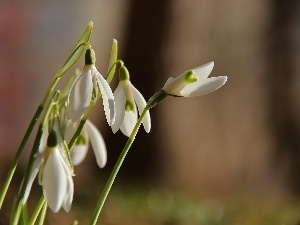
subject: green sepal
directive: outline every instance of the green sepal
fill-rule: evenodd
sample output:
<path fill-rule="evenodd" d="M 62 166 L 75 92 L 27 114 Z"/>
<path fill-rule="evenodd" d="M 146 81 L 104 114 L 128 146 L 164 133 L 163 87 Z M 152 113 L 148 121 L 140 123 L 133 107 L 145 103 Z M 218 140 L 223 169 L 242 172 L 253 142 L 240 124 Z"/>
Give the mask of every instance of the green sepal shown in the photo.
<path fill-rule="evenodd" d="M 169 96 L 162 88 L 161 90 L 155 93 L 149 100 L 146 106 L 147 109 L 153 108 L 156 105 L 167 97 Z"/>
<path fill-rule="evenodd" d="M 47 146 L 49 147 L 53 147 L 57 146 L 58 142 L 57 139 L 57 135 L 55 131 L 53 130 L 52 129 L 49 133 L 47 140 Z"/>
<path fill-rule="evenodd" d="M 119 70 L 119 81 L 127 80 L 131 79 L 130 78 L 129 72 L 125 66 L 121 66 Z"/>
<path fill-rule="evenodd" d="M 85 56 L 85 65 L 94 65 L 96 60 L 95 55 L 95 51 L 94 53 L 93 49 L 88 48 L 86 51 Z"/>

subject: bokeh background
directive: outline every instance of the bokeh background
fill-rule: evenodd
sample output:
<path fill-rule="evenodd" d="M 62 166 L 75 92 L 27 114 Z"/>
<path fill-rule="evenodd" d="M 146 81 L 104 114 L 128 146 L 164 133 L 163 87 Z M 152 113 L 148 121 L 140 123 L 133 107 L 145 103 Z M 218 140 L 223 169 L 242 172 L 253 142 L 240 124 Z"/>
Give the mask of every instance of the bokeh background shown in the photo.
<path fill-rule="evenodd" d="M 214 93 L 199 98 L 168 98 L 151 111 L 152 129 L 149 135 L 141 129 L 125 161 L 100 218 L 103 224 L 291 224 L 300 224 L 300 99 L 300 2 L 296 0 L 251 0 L 224 0 L 140 0 L 42 1 L 0 0 L 0 180 L 2 184 L 17 148 L 33 114 L 54 74 L 58 71 L 89 22 L 95 22 L 91 42 L 97 57 L 96 66 L 102 74 L 106 73 L 109 60 L 112 39 L 117 38 L 119 45 L 119 56 L 130 71 L 132 83 L 148 98 L 163 86 L 168 77 L 178 75 L 187 70 L 212 61 L 216 64 L 211 76 L 227 75 L 229 79 L 226 85 Z M 108 148 L 108 163 L 104 170 L 98 169 L 91 150 L 84 163 L 76 168 L 74 205 L 71 213 L 48 214 L 47 224 L 70 224 L 77 218 L 84 225 L 92 213 L 102 189 L 127 139 L 120 132 L 113 135 L 105 120 L 101 101 L 92 114 L 92 120 L 102 132 Z M 3 224 L 7 224 L 13 197 L 17 192 L 26 165 L 32 142 L 32 137 L 26 148 L 0 216 Z M 32 197 L 41 195 L 41 188 L 36 184 Z M 82 59 L 77 66 L 83 67 Z M 111 88 L 116 88 L 116 81 Z"/>

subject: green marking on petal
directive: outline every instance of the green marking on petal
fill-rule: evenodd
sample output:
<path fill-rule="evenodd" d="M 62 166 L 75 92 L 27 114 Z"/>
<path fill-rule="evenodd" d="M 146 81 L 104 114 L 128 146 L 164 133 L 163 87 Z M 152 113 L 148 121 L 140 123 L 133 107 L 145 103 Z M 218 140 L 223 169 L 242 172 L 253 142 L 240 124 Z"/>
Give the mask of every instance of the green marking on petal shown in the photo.
<path fill-rule="evenodd" d="M 196 73 L 192 70 L 188 71 L 187 71 L 185 75 L 184 80 L 188 83 L 193 83 L 199 80 L 197 79 L 199 78 L 192 76 Z"/>
<path fill-rule="evenodd" d="M 87 145 L 87 140 L 83 135 L 79 135 L 79 136 L 76 141 L 76 145 Z"/>
<path fill-rule="evenodd" d="M 134 111 L 134 105 L 130 100 L 126 100 L 125 107 L 125 111 L 127 112 Z"/>

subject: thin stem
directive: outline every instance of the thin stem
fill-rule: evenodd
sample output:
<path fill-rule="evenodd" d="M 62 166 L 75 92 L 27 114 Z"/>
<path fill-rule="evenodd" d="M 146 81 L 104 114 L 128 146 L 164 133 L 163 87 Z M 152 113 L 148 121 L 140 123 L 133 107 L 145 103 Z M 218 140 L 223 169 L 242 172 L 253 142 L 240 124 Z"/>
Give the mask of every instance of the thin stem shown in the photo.
<path fill-rule="evenodd" d="M 56 91 L 53 96 L 52 100 L 49 102 L 41 124 L 39 126 L 33 146 L 29 159 L 23 180 L 21 184 L 20 190 L 14 207 L 11 220 L 11 224 L 17 224 L 20 216 L 20 212 L 19 207 L 23 205 L 22 204 L 21 201 L 23 197 L 26 190 L 27 184 L 30 178 L 31 173 L 36 156 L 36 154 L 38 151 L 43 132 L 48 121 L 55 102 L 56 102 L 59 96 L 59 91 Z"/>
<path fill-rule="evenodd" d="M 98 202 L 91 220 L 90 225 L 95 225 L 97 221 L 104 204 L 107 197 L 113 184 L 119 170 L 131 146 L 133 142 L 141 124 L 144 117 L 149 108 L 146 107 L 143 111 L 132 132 L 118 159 L 110 176 L 106 184 Z"/>
<path fill-rule="evenodd" d="M 13 176 L 22 153 L 32 131 L 35 126 L 37 121 L 41 114 L 44 108 L 44 106 L 51 93 L 55 87 L 59 80 L 60 79 L 55 77 L 49 86 L 44 96 L 37 109 L 37 110 L 32 119 L 22 140 L 20 145 L 15 156 L 11 165 L 7 176 L 0 194 L 0 209 L 1 209 L 3 202 Z"/>
<path fill-rule="evenodd" d="M 10 222 L 11 225 L 18 225 L 19 220 L 21 212 L 23 206 L 22 204 L 18 204 L 20 203 L 18 202 L 13 203 L 15 204 L 14 207 L 15 207 L 13 211 L 12 218 Z"/>
<path fill-rule="evenodd" d="M 44 205 L 46 201 L 44 197 L 45 196 L 42 196 L 39 201 L 36 207 L 30 220 L 28 224 L 29 225 L 34 225 L 34 224 L 40 213 L 42 208 Z"/>
<path fill-rule="evenodd" d="M 21 186 L 20 191 L 17 198 L 15 208 L 13 211 L 12 215 L 11 224 L 17 224 L 19 219 L 19 215 L 20 211 L 18 209 L 21 205 L 22 207 L 21 199 L 22 199 L 26 189 L 26 186 L 28 182 L 33 166 L 33 162 L 34 162 L 36 157 L 36 153 L 38 150 L 39 146 L 43 131 L 42 125 L 40 125 L 38 130 L 34 144 L 34 146 L 30 155 L 29 162 L 25 172 L 24 178 Z"/>
<path fill-rule="evenodd" d="M 40 214 L 38 225 L 43 225 L 44 223 L 45 218 L 47 210 L 47 202 L 45 202 L 43 206 L 42 210 Z"/>
<path fill-rule="evenodd" d="M 13 176 L 22 153 L 32 131 L 35 126 L 37 121 L 41 114 L 44 108 L 44 106 L 47 100 L 57 84 L 59 80 L 71 67 L 66 68 L 63 74 L 60 69 L 60 71 L 56 75 L 49 86 L 32 119 L 23 138 L 15 156 L 9 170 L 2 189 L 0 193 L 0 210 L 7 192 Z M 71 55 L 72 56 L 77 52 L 82 45 L 87 45 L 85 44 L 81 44 L 75 48 Z M 79 57 L 75 60 L 75 62 L 70 66 L 72 66 L 78 61 Z M 70 57 L 69 57 L 65 64 L 72 58 Z"/>
<path fill-rule="evenodd" d="M 18 163 L 24 148 L 33 129 L 38 119 L 44 108 L 43 104 L 42 106 L 41 104 L 37 109 L 37 110 L 32 119 L 23 138 L 16 154 L 10 167 L 2 189 L 0 195 L 0 210 L 2 206 L 2 205 L 8 189 L 14 173 L 16 169 Z"/>
<path fill-rule="evenodd" d="M 20 220 L 21 225 L 27 225 L 28 221 L 27 214 L 27 204 L 25 204 L 22 206 L 21 215 L 21 222 Z"/>
<path fill-rule="evenodd" d="M 91 220 L 90 225 L 95 225 L 97 221 L 104 204 L 113 184 L 115 179 L 117 175 L 132 144 L 133 143 L 138 131 L 145 116 L 148 110 L 153 107 L 159 102 L 163 100 L 163 99 L 167 97 L 166 93 L 162 90 L 153 95 L 148 102 L 146 106 L 140 116 L 132 132 L 117 161 L 104 188 L 97 204 Z"/>
<path fill-rule="evenodd" d="M 91 102 L 88 108 L 85 112 L 77 128 L 70 141 L 68 145 L 69 152 L 71 151 L 75 144 L 81 132 L 86 121 L 95 105 L 97 101 L 97 100 Z"/>

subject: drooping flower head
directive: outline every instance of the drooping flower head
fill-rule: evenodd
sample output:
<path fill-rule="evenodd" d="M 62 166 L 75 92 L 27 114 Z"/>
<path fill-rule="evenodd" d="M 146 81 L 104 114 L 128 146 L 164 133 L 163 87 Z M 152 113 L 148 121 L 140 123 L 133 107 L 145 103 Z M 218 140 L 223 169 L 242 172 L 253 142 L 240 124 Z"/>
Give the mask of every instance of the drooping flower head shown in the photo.
<path fill-rule="evenodd" d="M 94 124 L 89 120 L 87 120 L 70 154 L 72 162 L 74 166 L 78 165 L 83 161 L 86 156 L 89 146 L 89 142 L 90 140 L 96 159 L 97 163 L 100 168 L 102 168 L 105 166 L 107 159 L 107 155 L 106 146 L 103 138 L 101 134 Z M 73 123 L 69 121 L 66 126 L 65 138 L 67 142 L 70 141 L 77 128 L 78 124 L 79 123 Z"/>
<path fill-rule="evenodd" d="M 146 101 L 140 92 L 134 87 L 130 81 L 129 73 L 126 67 L 122 65 L 119 72 L 119 83 L 114 93 L 115 102 L 116 106 L 116 118 L 115 122 L 112 126 L 112 131 L 115 133 L 120 129 L 124 135 L 129 137 L 137 121 L 138 117 L 138 110 L 140 115 L 144 109 L 146 105 Z M 151 128 L 151 123 L 150 114 L 148 110 L 142 122 L 146 132 L 149 133 Z"/>
<path fill-rule="evenodd" d="M 110 87 L 107 82 L 99 72 L 95 66 L 95 56 L 93 50 L 87 48 L 85 56 L 85 65 L 80 75 L 75 81 L 71 89 L 70 93 L 68 97 L 68 103 L 67 112 L 68 118 L 74 122 L 78 121 L 88 107 L 95 96 L 97 96 L 99 91 L 101 92 L 103 101 L 104 109 L 107 121 L 110 126 L 114 123 L 115 117 L 115 108 L 114 97 Z"/>
<path fill-rule="evenodd" d="M 204 95 L 214 91 L 226 83 L 227 79 L 227 76 L 212 77 L 208 78 L 213 68 L 214 64 L 215 63 L 211 62 L 196 68 L 192 70 L 187 71 L 181 75 L 175 78 L 171 77 L 168 79 L 163 88 L 163 89 L 167 95 L 177 96 L 182 97 L 191 97 Z"/>
<path fill-rule="evenodd" d="M 74 187 L 72 176 L 73 176 L 73 171 L 72 167 L 68 161 L 66 154 L 67 154 L 61 142 L 61 138 L 57 136 L 57 132 L 53 128 L 49 133 L 47 141 L 47 146 L 42 152 L 38 154 L 37 158 L 34 163 L 32 172 L 27 185 L 22 202 L 25 203 L 28 197 L 34 180 L 39 171 L 39 183 L 43 188 L 43 193 L 49 207 L 53 212 L 57 212 L 63 207 L 67 212 L 70 210 L 73 199 Z"/>

